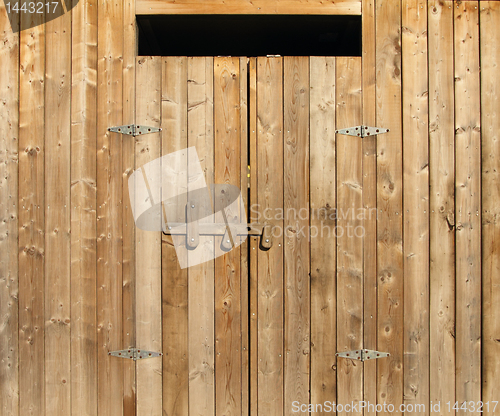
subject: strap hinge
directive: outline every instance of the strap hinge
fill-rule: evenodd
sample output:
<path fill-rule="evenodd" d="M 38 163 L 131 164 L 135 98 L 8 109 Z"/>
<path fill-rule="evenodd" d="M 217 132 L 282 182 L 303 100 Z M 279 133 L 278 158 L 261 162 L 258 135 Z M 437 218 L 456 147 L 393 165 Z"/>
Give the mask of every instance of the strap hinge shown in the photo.
<path fill-rule="evenodd" d="M 163 353 L 153 352 L 135 348 L 130 348 L 130 349 L 114 351 L 108 353 L 109 356 L 111 356 L 128 359 L 135 361 L 143 359 L 152 358 L 156 357 L 163 356 Z"/>
<path fill-rule="evenodd" d="M 383 128 L 364 126 L 356 126 L 347 128 L 334 131 L 336 134 L 340 134 L 354 136 L 363 138 L 369 136 L 374 136 L 380 134 L 386 133 L 390 131 L 389 129 Z"/>
<path fill-rule="evenodd" d="M 335 353 L 337 357 L 345 358 L 353 360 L 357 360 L 363 362 L 368 360 L 388 357 L 391 355 L 388 353 L 371 350 L 363 349 L 358 350 L 348 351 L 339 353 Z"/>
<path fill-rule="evenodd" d="M 132 124 L 130 125 L 117 126 L 108 128 L 108 131 L 117 133 L 121 134 L 130 135 L 135 137 L 139 135 L 154 133 L 162 131 L 162 129 L 148 126 L 144 126 Z"/>

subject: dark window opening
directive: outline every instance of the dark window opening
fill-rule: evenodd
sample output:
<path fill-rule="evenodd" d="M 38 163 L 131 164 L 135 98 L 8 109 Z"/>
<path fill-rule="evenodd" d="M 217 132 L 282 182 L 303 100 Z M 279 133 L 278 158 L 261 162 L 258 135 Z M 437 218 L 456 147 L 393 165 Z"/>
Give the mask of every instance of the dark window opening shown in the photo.
<path fill-rule="evenodd" d="M 139 31 L 139 56 L 262 56 L 271 55 L 294 56 L 361 56 L 361 16 L 301 15 L 156 15 L 152 16 L 138 15 L 137 20 Z"/>

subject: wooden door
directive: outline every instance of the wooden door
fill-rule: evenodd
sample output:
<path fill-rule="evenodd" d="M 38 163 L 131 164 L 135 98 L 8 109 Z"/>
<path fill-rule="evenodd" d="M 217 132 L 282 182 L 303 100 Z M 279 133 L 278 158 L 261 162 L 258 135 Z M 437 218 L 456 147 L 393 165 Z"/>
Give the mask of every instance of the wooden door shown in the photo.
<path fill-rule="evenodd" d="M 359 362 L 336 359 L 335 352 L 376 347 L 364 344 L 363 300 L 369 306 L 377 301 L 364 295 L 363 249 L 365 230 L 376 215 L 363 205 L 363 139 L 335 134 L 335 129 L 362 124 L 361 58 L 297 57 L 240 58 L 232 57 L 140 57 L 136 66 L 136 124 L 161 127 L 163 132 L 136 137 L 135 169 L 169 153 L 195 146 L 207 184 L 232 184 L 242 189 L 248 222 L 273 224 L 273 246 L 263 251 L 258 236 L 250 236 L 244 243 L 225 254 L 199 265 L 182 269 L 171 236 L 155 231 L 136 230 L 136 347 L 165 353 L 163 357 L 137 361 L 136 367 L 137 414 L 192 415 L 273 415 L 310 414 L 302 405 L 312 403 L 361 401 L 363 397 L 363 365 Z"/>

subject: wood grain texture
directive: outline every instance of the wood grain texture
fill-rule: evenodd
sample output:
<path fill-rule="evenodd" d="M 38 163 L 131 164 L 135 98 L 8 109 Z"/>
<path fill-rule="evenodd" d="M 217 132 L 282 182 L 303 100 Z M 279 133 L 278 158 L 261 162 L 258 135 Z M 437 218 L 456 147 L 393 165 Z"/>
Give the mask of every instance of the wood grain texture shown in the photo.
<path fill-rule="evenodd" d="M 128 183 L 129 175 L 133 172 L 135 164 L 135 141 L 133 137 L 127 136 L 122 136 L 122 190 L 123 194 L 122 215 L 123 250 L 122 289 L 123 348 L 136 347 L 136 285 L 135 228 L 129 194 Z M 136 119 L 135 115 L 136 93 L 135 83 L 136 57 L 138 52 L 135 13 L 135 0 L 125 0 L 123 4 L 123 40 L 124 44 L 123 55 L 123 81 L 122 85 L 123 97 L 123 104 L 122 115 L 123 123 L 133 123 Z M 136 364 L 132 361 L 124 360 L 123 364 L 124 376 L 123 416 L 135 416 L 137 404 L 136 395 Z"/>
<path fill-rule="evenodd" d="M 257 177 L 257 200 L 261 223 L 265 222 L 274 225 L 273 246 L 269 251 L 258 250 L 258 274 L 257 292 L 258 300 L 258 377 L 258 414 L 264 414 L 283 415 L 283 396 L 284 392 L 283 379 L 283 288 L 283 219 L 279 219 L 277 208 L 283 207 L 283 58 L 272 58 L 258 57 L 257 65 L 257 165 L 254 173 Z"/>
<path fill-rule="evenodd" d="M 336 224 L 333 214 L 336 206 L 336 139 L 335 135 L 336 109 L 336 63 L 334 57 L 310 57 L 310 133 L 311 137 L 310 152 L 311 260 L 311 403 L 320 403 L 337 400 L 337 363 L 335 355 L 337 351 L 337 325 L 336 318 L 337 312 L 336 281 L 336 241 L 333 234 Z"/>
<path fill-rule="evenodd" d="M 456 261 L 456 399 L 460 404 L 464 401 L 481 401 L 481 211 L 481 171 L 480 102 L 479 45 L 479 19 L 478 2 L 468 1 L 456 5 L 455 10 L 455 128 L 455 163 L 457 168 L 455 174 Z"/>
<path fill-rule="evenodd" d="M 404 400 L 409 410 L 412 405 L 423 404 L 427 410 L 430 404 L 429 391 L 429 255 L 429 153 L 428 118 L 427 39 L 427 0 L 402 0 L 402 58 L 404 63 L 402 76 L 403 88 L 403 198 L 404 218 L 403 222 L 404 248 L 404 369 Z M 415 409 L 405 413 L 414 414 L 421 413 Z"/>
<path fill-rule="evenodd" d="M 376 14 L 377 18 L 376 31 L 376 127 L 389 128 L 390 132 L 377 136 L 377 265 L 378 285 L 377 316 L 378 338 L 377 350 L 390 353 L 390 357 L 377 361 L 377 403 L 391 403 L 398 409 L 403 400 L 403 274 L 402 197 L 402 152 L 401 101 L 401 38 L 400 29 L 401 5 L 400 1 L 383 2 L 377 2 Z"/>
<path fill-rule="evenodd" d="M 44 15 L 35 15 L 21 14 L 20 49 L 19 100 L 19 149 L 21 149 L 19 156 L 19 311 L 19 367 L 20 415 L 45 415 L 45 369 L 44 360 L 45 354 L 44 343 L 45 323 L 44 319 L 45 245 L 45 185 L 44 180 L 45 162 L 44 118 L 45 114 L 44 98 L 45 64 L 45 36 Z"/>
<path fill-rule="evenodd" d="M 362 200 L 362 138 L 337 134 L 336 142 L 337 156 L 337 226 L 335 230 L 337 249 L 337 347 L 338 352 L 358 350 L 363 348 L 363 219 Z M 336 122 L 337 130 L 362 124 L 361 60 L 354 58 L 336 58 Z M 358 403 L 363 399 L 363 367 L 358 361 L 339 358 L 337 362 L 337 400 L 339 404 Z M 358 410 L 351 413 L 361 415 L 362 411 Z M 338 414 L 349 414 L 345 411 Z"/>
<path fill-rule="evenodd" d="M 19 18 L 15 16 L 12 20 L 12 28 L 4 5 L 0 5 L 0 59 L 3 64 L 0 69 L 0 94 L 3 103 L 0 117 L 0 275 L 0 412 L 5 416 L 19 416 L 19 368 L 18 364 L 19 354 L 18 327 L 19 312 L 18 308 L 19 288 L 18 249 L 18 188 L 19 117 L 19 31 L 14 32 L 19 26 Z"/>
<path fill-rule="evenodd" d="M 188 415 L 189 400 L 188 393 L 189 370 L 188 361 L 188 270 L 180 268 L 175 248 L 171 237 L 162 235 L 162 305 L 163 347 L 163 410 L 164 414 L 175 416 Z M 187 100 L 188 86 L 188 60 L 184 57 L 170 57 L 163 58 L 162 69 L 162 156 L 187 148 L 188 136 L 187 130 L 188 106 Z M 179 211 L 179 220 L 185 220 L 185 208 L 187 201 L 185 194 L 187 183 L 179 183 L 179 195 Z"/>
<path fill-rule="evenodd" d="M 71 413 L 71 385 L 70 381 L 71 365 L 70 361 L 71 343 L 70 324 L 71 306 L 70 291 L 71 247 L 70 228 L 71 224 L 70 191 L 71 113 L 71 14 L 67 13 L 46 23 L 45 108 L 45 156 L 47 162 L 45 168 L 45 320 L 45 392 L 46 413 L 53 415 L 66 415 Z"/>
<path fill-rule="evenodd" d="M 162 351 L 161 295 L 162 291 L 161 280 L 161 231 L 148 231 L 136 228 L 135 238 L 136 256 L 136 348 L 151 351 Z M 154 127 L 160 127 L 161 105 L 162 58 L 158 57 L 139 57 L 136 62 L 136 124 Z M 137 416 L 158 415 L 162 413 L 162 362 L 161 357 L 136 361 Z M 143 135 L 135 137 L 135 168 L 139 169 L 146 164 L 159 158 L 161 150 L 160 132 Z"/>
<path fill-rule="evenodd" d="M 71 136 L 71 321 L 71 414 L 75 416 L 84 416 L 97 413 L 97 343 L 96 320 L 96 268 L 97 264 L 96 251 L 96 146 L 97 88 L 97 1 L 80 2 L 73 10 L 72 23 Z"/>
<path fill-rule="evenodd" d="M 202 0 L 189 0 L 185 1 L 173 0 L 137 0 L 137 14 L 311 14 L 356 15 L 361 14 L 361 0 L 341 0 L 326 2 L 319 0 L 311 0 L 304 2 L 297 0 L 235 0 L 231 1 L 215 0 L 206 1 Z"/>
<path fill-rule="evenodd" d="M 365 214 L 363 224 L 365 231 L 363 246 L 363 324 L 364 348 L 377 350 L 377 136 L 369 136 L 364 138 L 362 143 L 363 195 L 363 206 Z M 376 126 L 376 37 L 375 0 L 362 0 L 362 80 L 363 102 L 363 125 L 368 126 Z M 377 360 L 365 362 L 363 366 L 364 374 L 364 384 L 363 388 L 364 400 L 371 403 L 377 403 Z M 364 409 L 365 416 L 375 416 L 375 408 Z"/>
<path fill-rule="evenodd" d="M 121 359 L 108 356 L 108 352 L 123 349 L 122 288 L 123 232 L 122 228 L 123 220 L 122 135 L 108 132 L 106 128 L 123 125 L 123 91 L 122 87 L 123 77 L 123 2 L 109 2 L 100 0 L 98 4 L 98 50 L 97 121 L 97 319 L 98 353 L 98 414 L 107 416 L 123 414 L 124 367 Z"/>
<path fill-rule="evenodd" d="M 453 56 L 447 52 L 453 48 L 453 3 L 449 1 L 443 3 L 439 1 L 431 1 L 428 5 L 429 123 L 429 158 L 430 192 L 429 204 L 430 214 L 430 388 L 430 400 L 435 403 L 439 402 L 443 403 L 455 401 L 455 384 L 449 381 L 455 379 L 455 224 L 454 217 L 455 203 L 455 172 Z M 442 408 L 440 415 L 447 415 L 447 410 Z"/>
<path fill-rule="evenodd" d="M 308 404 L 310 397 L 309 393 L 310 375 L 310 282 L 309 219 L 302 219 L 304 210 L 309 212 L 309 57 L 284 57 L 284 132 L 285 136 L 284 155 L 284 208 L 287 213 L 284 223 L 285 296 L 285 340 L 284 381 L 285 385 L 284 414 L 290 414 L 293 400 Z"/>
<path fill-rule="evenodd" d="M 189 414 L 195 416 L 210 416 L 215 414 L 215 365 L 214 284 L 214 260 L 191 267 L 189 271 L 188 292 L 189 318 L 188 323 L 189 343 Z M 198 153 L 207 184 L 214 184 L 214 141 L 213 118 L 214 106 L 213 102 L 214 90 L 214 59 L 210 57 L 188 58 L 188 146 L 195 146 Z"/>
<path fill-rule="evenodd" d="M 216 359 L 215 365 L 216 393 L 216 415 L 225 416 L 235 416 L 241 414 L 241 298 L 240 247 L 237 247 L 215 259 L 215 343 Z M 223 184 L 240 185 L 240 148 L 239 133 L 240 125 L 239 58 L 214 58 L 214 115 L 215 149 L 214 155 L 215 165 L 214 179 L 216 184 Z M 221 243 L 221 237 L 215 237 L 216 254 Z"/>
<path fill-rule="evenodd" d="M 482 156 L 482 276 L 483 280 L 482 305 L 482 312 L 483 318 L 482 331 L 483 354 L 482 361 L 482 398 L 484 402 L 497 400 L 498 394 L 497 381 L 500 377 L 500 263 L 500 210 L 497 203 L 500 199 L 499 176 L 500 167 L 498 157 L 500 150 L 499 146 L 500 116 L 499 112 L 500 104 L 500 84 L 497 73 L 500 62 L 500 49 L 496 43 L 487 40 L 500 38 L 500 3 L 491 1 L 481 3 L 480 21 L 481 37 L 481 90 Z M 484 414 L 493 415 L 492 409 L 488 409 Z"/>

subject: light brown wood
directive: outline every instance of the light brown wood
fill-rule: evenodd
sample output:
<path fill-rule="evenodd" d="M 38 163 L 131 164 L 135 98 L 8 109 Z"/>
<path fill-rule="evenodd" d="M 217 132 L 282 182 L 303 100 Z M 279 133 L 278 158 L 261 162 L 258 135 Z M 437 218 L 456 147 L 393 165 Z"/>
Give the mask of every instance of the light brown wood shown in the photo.
<path fill-rule="evenodd" d="M 257 165 L 254 173 L 257 177 L 257 200 L 261 223 L 265 222 L 274 226 L 273 247 L 268 251 L 258 250 L 258 281 L 257 285 L 258 307 L 258 392 L 258 413 L 263 415 L 270 414 L 279 416 L 283 414 L 283 396 L 284 392 L 283 379 L 283 269 L 283 219 L 279 219 L 277 208 L 283 207 L 283 58 L 274 58 L 258 57 L 257 65 Z"/>
<path fill-rule="evenodd" d="M 335 57 L 310 57 L 310 133 L 312 138 L 310 146 L 310 178 L 311 268 L 311 403 L 323 403 L 327 401 L 337 401 L 337 364 L 335 355 L 337 351 L 336 334 L 337 293 L 336 282 L 336 241 L 334 237 L 336 222 L 333 215 L 336 205 L 336 141 L 335 132 L 336 110 L 336 74 Z"/>
<path fill-rule="evenodd" d="M 188 295 L 189 324 L 188 322 L 189 346 L 189 414 L 195 416 L 211 416 L 215 414 L 215 375 L 214 300 L 214 260 L 189 268 Z M 209 57 L 188 58 L 188 147 L 195 146 L 208 185 L 214 183 L 214 142 L 213 119 L 213 101 L 214 59 Z M 204 243 L 213 248 L 213 240 L 207 239 Z"/>
<path fill-rule="evenodd" d="M 500 86 L 497 70 L 500 63 L 500 49 L 496 42 L 484 41 L 486 39 L 498 39 L 500 35 L 500 3 L 491 1 L 481 3 L 480 22 L 481 36 L 483 40 L 481 44 L 481 95 L 482 109 L 481 120 L 483 132 L 482 139 L 482 263 L 483 290 L 482 297 L 483 332 L 482 337 L 483 346 L 482 369 L 482 398 L 483 402 L 498 400 L 498 394 L 497 381 L 500 377 L 500 360 L 499 356 L 500 344 L 500 270 L 499 243 L 500 229 L 498 200 L 500 200 L 499 181 L 500 168 L 498 158 L 500 152 L 499 143 L 500 120 L 499 115 Z M 490 415 L 494 414 L 491 408 L 486 410 L 483 414 Z"/>
<path fill-rule="evenodd" d="M 123 301 L 122 293 L 123 227 L 123 196 L 122 141 L 127 139 L 120 134 L 107 132 L 108 127 L 123 125 L 123 64 L 123 3 L 98 2 L 98 44 L 97 53 L 98 59 L 97 112 L 97 292 L 98 410 L 99 415 L 107 416 L 123 414 L 124 378 L 124 366 L 121 358 L 108 356 L 108 352 L 123 349 Z"/>
<path fill-rule="evenodd" d="M 45 162 L 44 118 L 45 112 L 44 102 L 45 60 L 45 28 L 43 15 L 21 14 L 20 49 L 19 100 L 19 215 L 19 398 L 20 415 L 45 415 L 45 367 L 44 363 L 45 351 L 44 345 L 45 323 L 44 315 L 45 249 L 45 187 L 44 180 Z"/>
<path fill-rule="evenodd" d="M 71 14 L 67 13 L 46 23 L 45 108 L 45 157 L 48 162 L 45 168 L 45 318 L 46 325 L 45 332 L 45 412 L 52 415 L 66 415 L 71 413 L 70 353 L 71 349 L 70 318 L 71 314 L 70 283 L 70 241 L 70 191 L 71 111 L 71 60 L 67 58 L 71 55 Z"/>
<path fill-rule="evenodd" d="M 455 181 L 456 194 L 455 205 L 456 232 L 456 399 L 460 404 L 464 401 L 481 401 L 481 214 L 480 210 L 481 198 L 481 158 L 480 125 L 480 85 L 479 62 L 479 13 L 477 0 L 456 4 L 455 11 L 455 149 L 456 164 Z"/>
<path fill-rule="evenodd" d="M 163 360 L 163 413 L 174 416 L 188 415 L 189 399 L 188 395 L 189 377 L 188 354 L 188 269 L 181 269 L 173 242 L 171 237 L 162 235 L 162 294 Z M 185 149 L 188 143 L 187 123 L 188 113 L 187 97 L 188 89 L 188 60 L 184 57 L 170 57 L 163 58 L 162 69 L 162 123 L 162 155 Z M 179 200 L 178 205 L 179 213 L 179 220 L 185 221 L 185 214 L 187 181 L 179 184 Z"/>
<path fill-rule="evenodd" d="M 135 140 L 129 136 L 123 136 L 122 145 L 122 190 L 123 194 L 122 215 L 123 249 L 122 294 L 123 326 L 122 330 L 123 338 L 123 348 L 136 347 L 136 319 L 135 312 L 136 298 L 135 300 L 136 290 L 135 226 L 131 209 L 128 185 L 129 175 L 134 171 L 135 153 Z M 135 0 L 125 0 L 123 4 L 123 41 L 125 46 L 123 50 L 123 82 L 122 86 L 123 96 L 123 123 L 133 123 L 135 119 L 135 105 L 136 97 L 135 80 L 137 47 L 135 9 Z M 133 361 L 123 360 L 124 378 L 123 416 L 136 416 L 136 366 Z"/>
<path fill-rule="evenodd" d="M 335 230 L 337 253 L 337 348 L 339 352 L 358 350 L 363 349 L 363 227 L 362 192 L 362 138 L 337 134 L 336 142 L 337 172 L 337 226 Z M 362 124 L 361 60 L 354 58 L 336 58 L 336 128 L 341 129 Z M 358 361 L 340 358 L 337 361 L 337 400 L 339 404 L 358 403 L 363 399 L 363 367 Z M 349 412 L 337 412 L 341 414 L 363 414 L 360 409 Z"/>
<path fill-rule="evenodd" d="M 376 14 L 377 18 L 376 29 L 376 66 L 377 70 L 376 87 L 376 127 L 389 128 L 390 132 L 377 136 L 377 274 L 378 281 L 377 320 L 378 336 L 376 350 L 391 353 L 390 357 L 377 360 L 377 403 L 392 403 L 397 409 L 403 401 L 403 291 L 402 179 L 401 72 L 401 41 L 400 28 L 401 4 L 399 0 L 390 2 L 377 2 Z"/>
<path fill-rule="evenodd" d="M 404 401 L 409 410 L 415 405 L 424 405 L 426 410 L 430 407 L 429 374 L 429 238 L 429 165 L 428 104 L 427 53 L 427 0 L 402 0 L 402 30 L 403 71 L 402 75 L 403 89 L 403 164 L 404 170 L 403 190 L 404 279 Z M 405 412 L 409 414 L 421 414 L 415 409 Z"/>
<path fill-rule="evenodd" d="M 216 396 L 216 415 L 223 416 L 235 416 L 241 414 L 241 305 L 240 301 L 241 287 L 240 258 L 240 247 L 237 247 L 215 259 L 215 314 L 216 360 L 215 364 Z M 240 127 L 239 58 L 214 58 L 214 96 L 215 166 L 215 183 L 222 184 L 240 185 L 240 153 L 239 131 Z M 215 237 L 215 252 L 220 253 L 221 237 Z"/>
<path fill-rule="evenodd" d="M 364 138 L 362 143 L 363 199 L 364 216 L 363 225 L 365 232 L 363 244 L 363 286 L 364 290 L 363 301 L 363 324 L 364 348 L 377 350 L 377 175 L 377 136 L 369 136 Z M 368 126 L 376 126 L 376 61 L 375 0 L 362 0 L 362 84 L 363 106 L 363 125 Z M 367 361 L 363 364 L 364 376 L 364 401 L 371 403 L 377 403 L 377 360 Z M 376 413 L 373 408 L 366 408 L 364 416 L 375 416 Z"/>
<path fill-rule="evenodd" d="M 453 56 L 447 52 L 453 47 L 453 2 L 430 1 L 428 5 L 429 107 L 429 143 L 430 197 L 429 201 L 430 217 L 430 381 L 430 400 L 434 403 L 455 402 L 455 384 L 449 381 L 455 379 L 455 241 L 454 201 L 455 197 L 454 114 Z M 446 408 L 441 408 L 440 415 L 448 414 Z"/>
<path fill-rule="evenodd" d="M 0 369 L 0 412 L 5 415 L 12 416 L 19 416 L 19 370 L 18 361 L 19 357 L 18 326 L 19 313 L 18 306 L 19 287 L 18 250 L 18 156 L 19 120 L 19 83 L 18 79 L 19 63 L 19 31 L 12 31 L 10 22 L 4 5 L 0 5 L 0 59 L 3 64 L 0 69 L 0 95 L 3 99 L 4 104 L 0 115 L 0 272 L 0 355 L 2 362 Z M 12 17 L 13 30 L 19 29 L 19 19 L 16 15 Z"/>
<path fill-rule="evenodd" d="M 284 206 L 286 214 L 284 222 L 285 306 L 284 310 L 285 322 L 285 340 L 284 381 L 285 385 L 284 414 L 292 414 L 292 402 L 309 403 L 310 365 L 310 292 L 309 221 L 304 219 L 304 210 L 309 211 L 309 57 L 284 57 L 284 66 Z"/>
<path fill-rule="evenodd" d="M 322 14 L 345 15 L 357 15 L 361 14 L 361 0 L 339 0 L 332 2 L 326 2 L 319 0 L 310 0 L 306 3 L 299 0 L 235 0 L 231 1 L 215 0 L 206 1 L 202 0 L 137 0 L 136 11 L 138 15 L 144 14 L 148 15 L 155 14 Z"/>
<path fill-rule="evenodd" d="M 156 352 L 162 351 L 161 295 L 162 291 L 161 280 L 161 231 L 146 231 L 136 227 L 136 304 L 136 348 Z M 137 59 L 136 66 L 136 124 L 154 127 L 160 127 L 161 105 L 162 57 L 142 57 Z M 137 416 L 162 414 L 162 358 L 151 358 L 153 359 L 138 360 L 136 364 Z M 139 169 L 146 164 L 159 158 L 161 150 L 161 142 L 160 133 L 145 134 L 135 137 L 135 168 Z"/>

